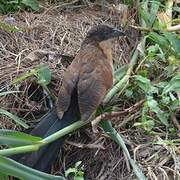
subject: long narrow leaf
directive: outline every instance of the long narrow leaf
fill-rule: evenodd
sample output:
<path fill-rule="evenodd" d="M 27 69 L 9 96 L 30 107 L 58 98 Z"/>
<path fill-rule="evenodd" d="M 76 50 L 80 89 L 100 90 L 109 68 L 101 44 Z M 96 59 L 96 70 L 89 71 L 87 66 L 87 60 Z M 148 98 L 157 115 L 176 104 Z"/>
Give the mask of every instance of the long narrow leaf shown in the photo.
<path fill-rule="evenodd" d="M 30 135 L 20 132 L 9 130 L 0 130 L 0 145 L 26 145 L 38 143 L 38 141 L 42 140 L 42 138 L 38 137 L 37 137 Z"/>
<path fill-rule="evenodd" d="M 9 179 L 8 175 L 6 175 L 1 172 L 0 173 L 0 180 L 9 180 Z"/>
<path fill-rule="evenodd" d="M 15 115 L 5 110 L 0 108 L 0 114 L 7 116 L 12 119 L 18 124 L 25 128 L 29 128 L 29 126 L 21 119 Z"/>
<path fill-rule="evenodd" d="M 64 177 L 51 175 L 38 171 L 28 167 L 16 162 L 16 161 L 10 159 L 2 156 L 0 156 L 0 172 L 3 172 L 3 174 L 12 175 L 10 176 L 18 177 L 25 180 L 65 180 L 65 178 Z"/>
<path fill-rule="evenodd" d="M 116 130 L 112 127 L 112 125 L 110 121 L 106 121 L 104 120 L 100 122 L 101 125 L 103 129 L 112 139 L 113 140 L 122 148 L 126 155 L 130 163 L 133 168 L 134 173 L 135 173 L 138 178 L 138 179 L 142 180 L 146 180 L 146 178 L 142 171 L 138 166 L 135 161 L 131 158 L 127 148 L 123 140 Z"/>

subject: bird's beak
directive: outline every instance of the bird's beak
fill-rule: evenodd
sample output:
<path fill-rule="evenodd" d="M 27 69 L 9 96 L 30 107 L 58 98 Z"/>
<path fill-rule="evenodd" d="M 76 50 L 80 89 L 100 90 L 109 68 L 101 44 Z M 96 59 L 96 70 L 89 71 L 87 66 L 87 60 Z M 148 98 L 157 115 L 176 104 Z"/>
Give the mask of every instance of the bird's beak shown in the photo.
<path fill-rule="evenodd" d="M 118 29 L 114 28 L 112 32 L 112 37 L 114 37 L 125 36 L 125 33 Z"/>

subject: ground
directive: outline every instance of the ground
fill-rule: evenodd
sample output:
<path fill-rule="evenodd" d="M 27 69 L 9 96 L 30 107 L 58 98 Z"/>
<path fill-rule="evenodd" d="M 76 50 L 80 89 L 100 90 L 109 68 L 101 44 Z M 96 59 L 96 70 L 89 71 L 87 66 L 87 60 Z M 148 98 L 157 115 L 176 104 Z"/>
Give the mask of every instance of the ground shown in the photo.
<path fill-rule="evenodd" d="M 102 23 L 107 23 L 115 26 L 119 28 L 120 24 L 124 23 L 120 18 L 121 13 L 125 13 L 126 21 L 133 21 L 135 17 L 136 12 L 133 8 L 127 12 L 116 12 L 113 7 L 105 11 L 98 7 L 74 9 L 61 9 L 57 7 L 48 8 L 43 12 L 39 14 L 26 12 L 21 12 L 14 15 L 15 25 L 23 29 L 22 32 L 9 33 L 0 29 L 0 84 L 1 88 L 9 89 L 9 85 L 14 78 L 34 68 L 40 64 L 47 64 L 52 72 L 52 81 L 49 87 L 53 93 L 57 95 L 62 79 L 62 72 L 70 63 L 73 57 L 79 49 L 82 41 L 87 31 L 92 25 Z M 87 179 L 114 180 L 128 180 L 136 179 L 131 168 L 126 156 L 118 146 L 106 135 L 100 129 L 99 134 L 93 134 L 91 127 L 79 131 L 67 139 L 63 152 L 60 153 L 60 156 L 53 165 L 52 173 L 58 175 L 62 175 L 66 169 L 72 166 L 78 161 L 82 161 Z M 139 111 L 131 115 L 127 115 L 113 120 L 113 125 L 123 138 L 131 155 L 145 172 L 149 179 L 163 179 L 168 175 L 170 180 L 175 170 L 172 161 L 176 161 L 172 151 L 165 146 L 147 144 L 148 140 L 150 143 L 157 138 L 154 136 L 146 135 L 142 129 L 133 128 L 132 122 L 138 119 Z M 38 118 L 44 114 L 48 110 L 44 105 L 43 98 L 36 95 L 42 90 L 32 81 L 35 79 L 31 78 L 20 84 L 19 88 L 23 93 L 1 98 L 0 101 L 1 106 L 10 111 L 25 119 L 33 126 Z M 118 67 L 128 63 L 130 59 L 131 52 L 137 43 L 140 35 L 137 31 L 127 28 L 127 37 L 118 40 L 114 43 L 113 54 L 115 66 Z M 42 58 L 30 59 L 25 58 L 29 53 L 40 49 L 46 50 L 48 52 L 53 52 L 52 58 L 46 56 Z M 1 124 L 1 128 L 14 129 L 19 129 L 21 128 L 5 117 L 0 117 Z M 122 107 L 118 108 L 122 110 L 128 106 L 128 102 L 124 103 L 121 102 Z M 70 56 L 67 59 L 61 58 L 56 54 L 62 54 Z M 8 16 L 1 16 L 0 20 L 6 21 Z"/>

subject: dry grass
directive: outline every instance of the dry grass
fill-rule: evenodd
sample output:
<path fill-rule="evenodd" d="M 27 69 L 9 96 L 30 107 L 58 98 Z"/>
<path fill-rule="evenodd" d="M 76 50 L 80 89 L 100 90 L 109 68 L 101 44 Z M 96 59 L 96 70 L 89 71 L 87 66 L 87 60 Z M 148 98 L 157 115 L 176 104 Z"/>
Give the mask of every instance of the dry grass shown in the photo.
<path fill-rule="evenodd" d="M 13 79 L 22 74 L 36 67 L 37 65 L 47 63 L 52 73 L 52 81 L 50 88 L 56 95 L 61 84 L 62 76 L 62 72 L 70 62 L 56 56 L 59 53 L 74 56 L 80 47 L 82 41 L 87 31 L 92 25 L 102 23 L 112 24 L 117 27 L 122 23 L 119 18 L 119 14 L 111 9 L 103 13 L 98 7 L 96 11 L 88 7 L 74 12 L 66 11 L 60 11 L 57 7 L 53 7 L 40 14 L 26 13 L 19 13 L 14 16 L 18 27 L 23 28 L 23 32 L 10 33 L 0 30 L 0 87 L 9 90 L 20 89 L 21 93 L 0 98 L 0 106 L 26 119 L 33 125 L 35 120 L 48 110 L 44 105 L 44 99 L 37 97 L 38 92 L 42 90 L 33 82 L 33 78 L 22 83 L 16 88 L 10 86 Z M 87 175 L 87 179 L 114 180 L 120 179 L 122 180 L 135 179 L 126 157 L 116 144 L 115 144 L 103 134 L 98 135 L 94 135 L 90 128 L 87 130 L 83 130 L 69 138 L 65 146 L 65 150 L 62 157 L 58 159 L 53 168 L 53 173 L 58 174 L 65 171 L 69 167 L 74 165 L 77 161 L 82 160 L 85 167 L 85 171 Z M 163 145 L 158 145 L 146 144 L 159 139 L 157 137 L 144 134 L 143 130 L 133 128 L 132 123 L 124 123 L 119 128 L 119 124 L 123 122 L 136 121 L 139 116 L 139 112 L 132 115 L 128 115 L 114 120 L 114 125 L 124 138 L 132 157 L 134 157 L 143 169 L 149 179 L 175 179 L 179 166 L 179 159 L 175 156 L 177 149 Z M 129 28 L 127 31 L 132 38 L 119 39 L 115 44 L 113 49 L 114 59 L 116 66 L 120 66 L 129 62 L 131 51 L 138 40 L 138 33 Z M 45 49 L 54 53 L 52 56 L 46 56 L 32 60 L 25 57 L 31 52 L 38 49 Z M 4 117 L 0 117 L 1 128 L 13 129 L 20 128 Z M 135 10 L 128 11 L 128 21 L 134 22 Z M 129 103 L 123 104 L 119 105 L 124 108 Z M 3 16 L 0 20 L 3 20 L 7 17 Z M 32 97 L 36 97 L 35 101 Z"/>

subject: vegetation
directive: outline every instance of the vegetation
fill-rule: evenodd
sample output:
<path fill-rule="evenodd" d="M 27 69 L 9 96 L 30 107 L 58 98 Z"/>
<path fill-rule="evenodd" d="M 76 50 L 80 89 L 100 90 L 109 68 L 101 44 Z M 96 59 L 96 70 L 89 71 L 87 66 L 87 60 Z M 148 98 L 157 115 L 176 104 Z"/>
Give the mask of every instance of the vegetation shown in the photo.
<path fill-rule="evenodd" d="M 24 9 L 29 8 L 35 11 L 38 11 L 40 8 L 38 2 L 35 0 L 0 0 L 0 12 L 1 14 L 5 14 L 17 11 L 21 9 Z"/>
<path fill-rule="evenodd" d="M 137 10 L 139 25 L 132 25 L 127 23 L 126 26 L 137 30 L 141 32 L 141 37 L 137 45 L 132 52 L 130 63 L 119 67 L 115 65 L 114 79 L 114 86 L 107 95 L 104 101 L 106 105 L 105 109 L 98 108 L 95 120 L 102 120 L 100 124 L 106 134 L 122 148 L 133 169 L 135 175 L 140 179 L 145 179 L 146 175 L 135 160 L 131 156 L 122 137 L 118 133 L 109 120 L 114 118 L 118 118 L 125 114 L 131 114 L 128 120 L 129 126 L 143 130 L 146 135 L 159 137 L 154 141 L 148 143 L 168 146 L 169 150 L 173 149 L 173 158 L 178 153 L 180 142 L 178 137 L 178 133 L 180 126 L 178 121 L 180 109 L 180 53 L 179 16 L 180 10 L 176 4 L 171 1 L 141 0 Z M 9 155 L 25 152 L 37 151 L 41 147 L 47 144 L 86 125 L 84 122 L 78 121 L 72 125 L 44 139 L 28 135 L 20 132 L 9 130 L 0 130 L 0 145 L 2 145 L 0 152 L 0 170 L 4 171 L 0 173 L 0 177 L 7 179 L 7 174 L 25 179 L 34 177 L 50 179 L 64 179 L 64 177 L 48 175 L 31 169 L 13 161 L 8 158 Z M 34 77 L 36 82 L 47 92 L 53 101 L 55 101 L 55 95 L 50 91 L 48 86 L 51 82 L 51 73 L 47 66 L 43 65 L 35 68 L 19 77 L 15 78 L 12 82 L 11 86 L 17 86 L 26 80 Z M 31 1 L 17 1 L 4 1 L 0 5 L 0 11 L 4 14 L 26 7 L 36 11 L 40 8 L 35 0 Z M 65 172 L 65 176 L 73 175 L 74 179 L 83 179 L 84 174 L 81 162 L 77 162 L 74 168 L 70 168 Z M 14 120 L 20 126 L 28 129 L 28 125 L 21 119 L 7 111 L 1 108 L 0 113 Z M 0 96 L 7 96 L 13 93 L 18 95 L 19 91 L 0 92 Z M 131 7 L 135 4 L 131 1 L 123 1 Z M 116 111 L 122 106 L 126 108 L 121 111 Z M 138 115 L 137 117 L 132 114 L 136 112 Z M 0 25 L 1 28 L 7 31 L 4 27 Z M 135 121 L 130 122 L 130 117 Z"/>

